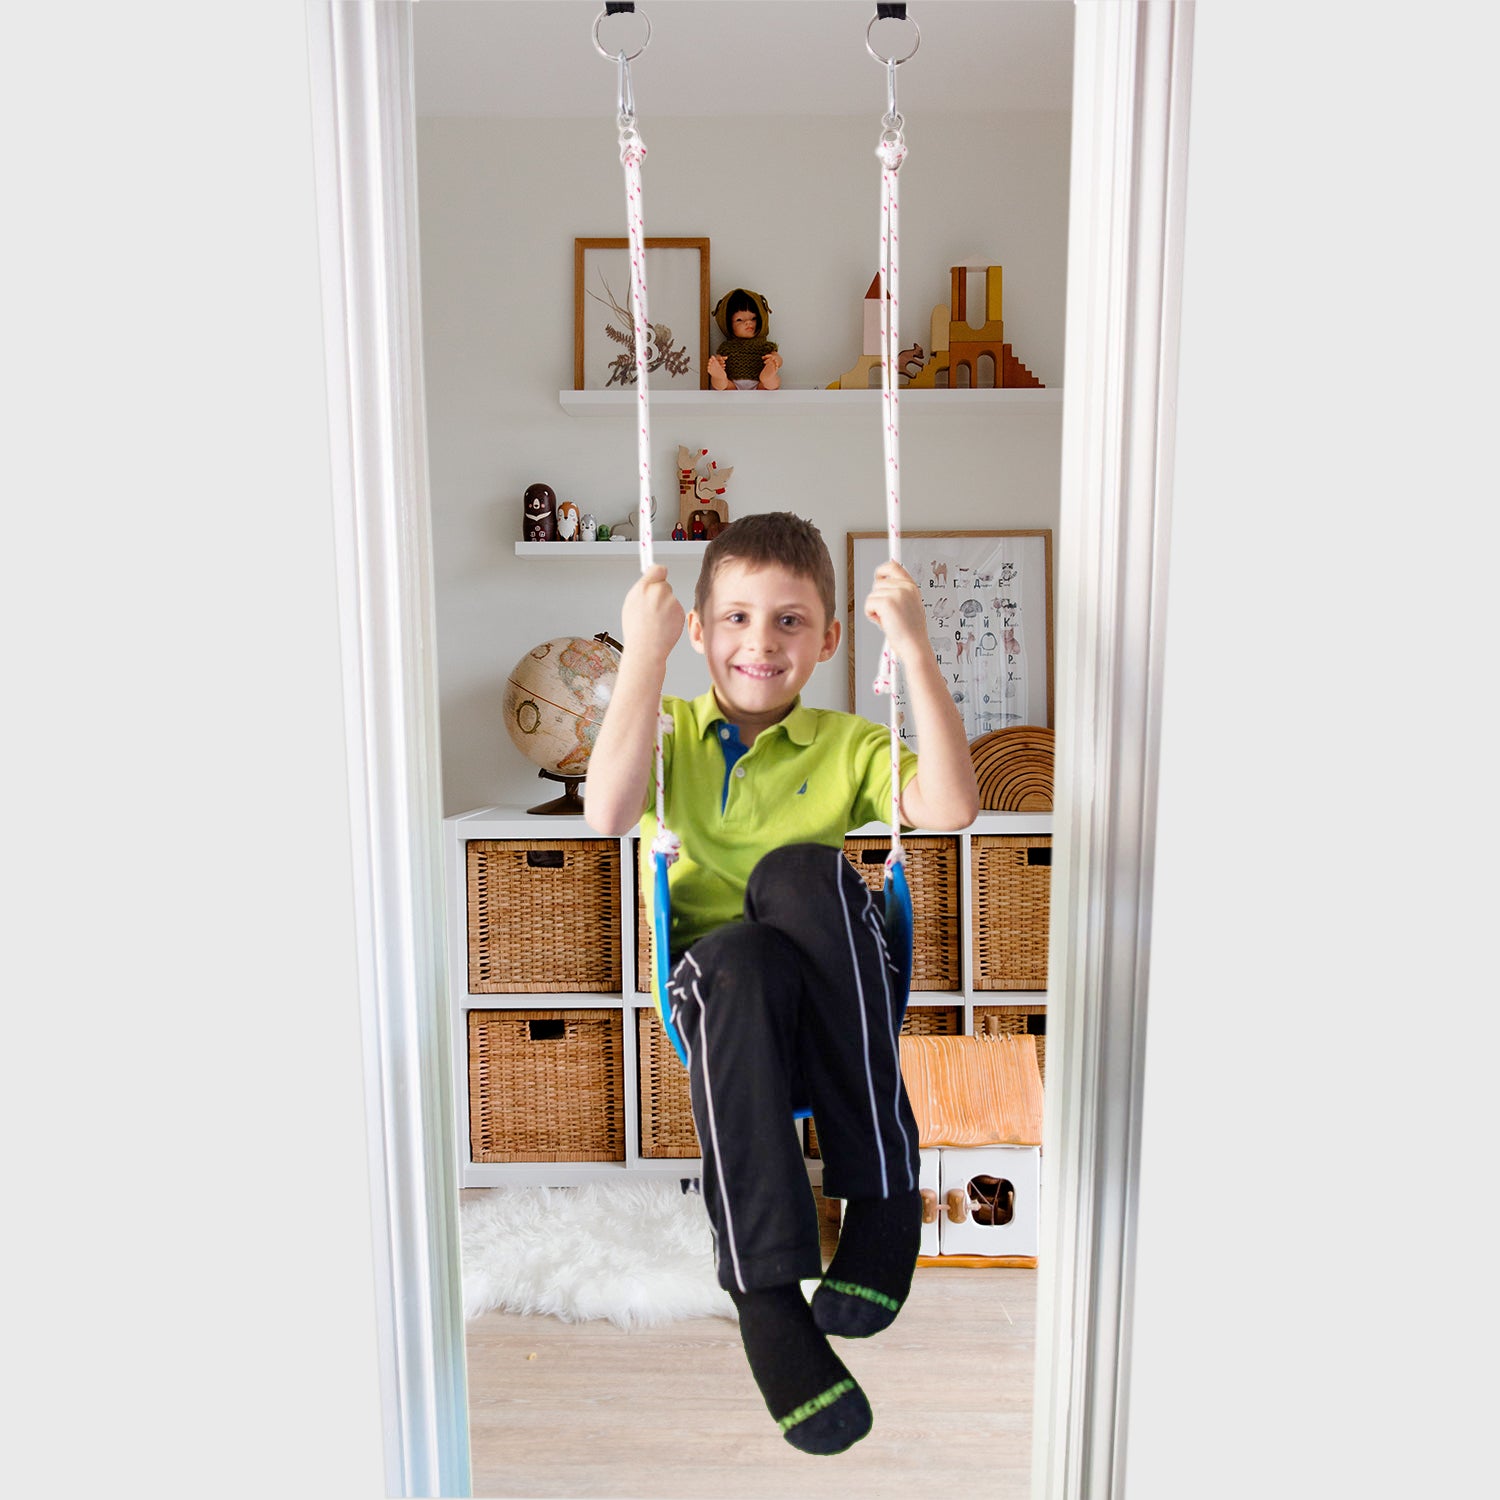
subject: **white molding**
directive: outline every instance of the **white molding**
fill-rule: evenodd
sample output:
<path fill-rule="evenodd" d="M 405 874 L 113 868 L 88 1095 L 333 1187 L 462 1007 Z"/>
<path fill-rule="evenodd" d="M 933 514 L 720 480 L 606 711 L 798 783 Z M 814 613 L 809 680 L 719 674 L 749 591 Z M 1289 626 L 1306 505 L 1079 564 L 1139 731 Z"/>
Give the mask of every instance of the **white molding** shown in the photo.
<path fill-rule="evenodd" d="M 309 59 L 316 152 L 354 873 L 387 1488 L 393 1496 L 467 1495 L 471 1488 L 459 1267 L 442 903 L 437 694 L 417 268 L 415 134 L 409 5 L 307 0 Z"/>
<path fill-rule="evenodd" d="M 1049 1093 L 1044 1146 L 1048 1175 L 1040 1263 L 1032 1494 L 1040 1500 L 1121 1500 L 1125 1493 L 1125 1453 L 1157 771 L 1192 21 L 1192 4 L 1158 0 L 1089 0 L 1077 5 L 1061 511 L 1059 529 L 1057 778 L 1049 983 Z"/>

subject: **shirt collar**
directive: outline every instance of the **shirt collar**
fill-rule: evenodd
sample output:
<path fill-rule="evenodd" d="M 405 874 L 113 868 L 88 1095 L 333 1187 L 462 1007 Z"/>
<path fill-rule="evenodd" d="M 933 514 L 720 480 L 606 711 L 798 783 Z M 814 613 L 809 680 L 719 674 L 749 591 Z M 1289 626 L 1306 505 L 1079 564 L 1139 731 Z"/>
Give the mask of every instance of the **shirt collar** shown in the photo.
<path fill-rule="evenodd" d="M 771 729 L 783 729 L 792 742 L 804 747 L 811 745 L 816 737 L 817 718 L 814 711 L 804 706 L 799 694 L 787 716 Z M 691 701 L 693 723 L 700 739 L 709 736 L 720 722 L 727 722 L 718 705 L 712 689 Z"/>

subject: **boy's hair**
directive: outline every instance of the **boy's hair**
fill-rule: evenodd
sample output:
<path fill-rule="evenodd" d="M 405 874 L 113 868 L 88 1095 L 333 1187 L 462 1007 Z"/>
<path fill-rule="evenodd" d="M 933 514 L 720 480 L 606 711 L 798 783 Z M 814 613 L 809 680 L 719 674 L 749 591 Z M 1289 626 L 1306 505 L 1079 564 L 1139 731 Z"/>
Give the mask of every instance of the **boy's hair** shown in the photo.
<path fill-rule="evenodd" d="M 773 564 L 812 581 L 816 586 L 825 609 L 825 629 L 835 618 L 835 579 L 831 556 L 819 530 L 810 522 L 788 512 L 747 515 L 726 525 L 707 545 L 695 590 L 693 608 L 703 617 L 717 572 L 727 561 L 740 560 L 753 569 Z"/>

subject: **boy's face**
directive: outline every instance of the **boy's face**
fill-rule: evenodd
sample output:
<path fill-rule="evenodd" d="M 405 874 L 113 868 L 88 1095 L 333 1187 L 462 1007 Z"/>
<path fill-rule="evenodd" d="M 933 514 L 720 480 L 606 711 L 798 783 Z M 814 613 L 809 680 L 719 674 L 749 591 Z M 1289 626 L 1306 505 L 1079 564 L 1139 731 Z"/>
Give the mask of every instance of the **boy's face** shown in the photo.
<path fill-rule="evenodd" d="M 687 623 L 692 647 L 705 656 L 710 677 L 721 710 L 733 723 L 757 729 L 782 719 L 818 664 L 828 659 L 839 645 L 840 623 L 828 620 L 815 582 L 775 564 L 752 568 L 736 558 L 726 561 L 716 572 L 703 617 L 693 610 Z"/>

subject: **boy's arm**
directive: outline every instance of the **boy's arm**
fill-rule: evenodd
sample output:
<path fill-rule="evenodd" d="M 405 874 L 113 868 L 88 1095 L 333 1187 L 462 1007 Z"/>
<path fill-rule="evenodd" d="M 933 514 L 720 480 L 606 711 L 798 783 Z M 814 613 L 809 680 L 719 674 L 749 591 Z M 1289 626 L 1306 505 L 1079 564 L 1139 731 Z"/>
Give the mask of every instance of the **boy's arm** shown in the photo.
<path fill-rule="evenodd" d="M 584 789 L 586 822 L 599 833 L 616 837 L 628 831 L 641 816 L 644 789 L 649 785 L 667 659 L 685 624 L 685 613 L 667 584 L 665 567 L 658 565 L 642 576 L 627 594 L 622 611 L 624 649 L 615 687 L 590 758 Z"/>
<path fill-rule="evenodd" d="M 918 771 L 901 793 L 902 820 L 910 826 L 938 830 L 967 828 L 979 810 L 979 792 L 961 714 L 949 694 L 928 638 L 926 619 L 918 587 L 907 571 L 889 560 L 876 568 L 873 588 L 865 603 L 865 614 L 880 626 L 903 668 L 920 748 Z"/>

